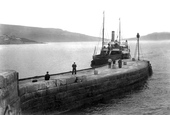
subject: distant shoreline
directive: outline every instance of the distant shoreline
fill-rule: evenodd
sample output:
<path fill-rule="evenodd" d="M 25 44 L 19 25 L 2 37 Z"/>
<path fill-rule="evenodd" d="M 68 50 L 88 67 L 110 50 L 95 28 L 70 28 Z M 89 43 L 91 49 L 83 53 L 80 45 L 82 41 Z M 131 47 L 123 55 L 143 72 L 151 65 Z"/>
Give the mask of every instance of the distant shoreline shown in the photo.
<path fill-rule="evenodd" d="M 1 43 L 0 45 L 20 45 L 33 44 L 46 44 L 44 43 L 15 43 L 5 44 Z"/>
<path fill-rule="evenodd" d="M 42 44 L 55 43 L 67 43 L 78 42 L 76 43 L 81 42 L 99 42 L 97 41 L 60 41 L 58 42 L 49 42 L 35 43 L 22 43 L 16 44 L 18 43 L 4 44 L 0 44 L 1 45 L 24 45 L 31 44 L 29 45 L 34 44 Z M 162 40 L 152 40 L 144 39 L 140 39 L 140 41 L 144 41 L 153 42 L 157 42 L 166 41 L 170 41 L 170 40 L 164 40 L 166 39 Z M 127 39 L 129 42 L 132 41 L 134 42 L 138 40 L 136 39 Z"/>
<path fill-rule="evenodd" d="M 139 41 L 170 41 L 170 39 L 161 39 L 163 40 L 159 39 L 161 40 L 153 39 L 155 40 L 151 39 L 139 39 Z M 137 39 L 126 39 L 129 41 L 137 41 Z"/>
<path fill-rule="evenodd" d="M 1 45 L 20 45 L 33 44 L 42 44 L 55 43 L 65 43 L 78 42 L 99 42 L 97 41 L 60 41 L 58 42 L 49 42 L 35 43 L 18 43 L 20 44 L 15 43 L 5 44 L 0 44 Z"/>

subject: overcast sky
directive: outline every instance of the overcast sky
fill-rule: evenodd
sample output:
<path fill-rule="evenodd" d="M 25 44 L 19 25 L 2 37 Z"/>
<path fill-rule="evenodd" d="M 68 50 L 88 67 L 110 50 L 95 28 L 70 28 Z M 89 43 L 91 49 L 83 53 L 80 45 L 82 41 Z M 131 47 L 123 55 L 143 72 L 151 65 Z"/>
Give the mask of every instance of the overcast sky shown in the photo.
<path fill-rule="evenodd" d="M 170 0 L 0 0 L 0 23 L 3 24 L 21 25 L 28 26 L 40 27 L 51 28 L 57 28 L 69 31 L 74 32 L 80 33 L 93 36 L 101 36 L 103 11 L 105 11 L 105 27 L 106 35 L 109 39 L 111 36 L 111 30 L 118 31 L 119 18 L 121 18 L 121 25 L 122 37 L 126 38 L 131 37 L 135 37 L 138 31 L 141 35 L 145 35 L 154 32 L 170 32 Z"/>

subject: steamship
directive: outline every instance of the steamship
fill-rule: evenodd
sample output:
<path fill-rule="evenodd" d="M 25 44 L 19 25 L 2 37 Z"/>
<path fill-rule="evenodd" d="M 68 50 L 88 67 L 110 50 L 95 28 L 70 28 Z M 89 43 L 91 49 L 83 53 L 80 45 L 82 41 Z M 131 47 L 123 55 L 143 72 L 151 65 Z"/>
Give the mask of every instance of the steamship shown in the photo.
<path fill-rule="evenodd" d="M 93 60 L 91 62 L 91 67 L 99 66 L 104 65 L 108 63 L 108 59 L 112 59 L 113 62 L 115 62 L 115 60 L 122 59 L 129 59 L 130 57 L 130 50 L 128 46 L 128 42 L 127 40 L 123 41 L 120 40 L 121 38 L 120 23 L 120 18 L 119 20 L 119 41 L 117 40 L 115 40 L 115 31 L 112 31 L 112 38 L 110 42 L 106 44 L 105 45 L 104 36 L 104 18 L 105 18 L 103 15 L 103 23 L 102 38 L 102 47 L 100 52 L 101 53 L 96 55 L 95 51 L 94 50 Z"/>

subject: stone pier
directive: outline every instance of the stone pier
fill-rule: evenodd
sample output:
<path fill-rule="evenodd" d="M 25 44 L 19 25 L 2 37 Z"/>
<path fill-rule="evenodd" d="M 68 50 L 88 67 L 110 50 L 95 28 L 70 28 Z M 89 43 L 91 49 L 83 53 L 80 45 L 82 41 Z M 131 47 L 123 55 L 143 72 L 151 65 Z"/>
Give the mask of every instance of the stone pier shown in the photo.
<path fill-rule="evenodd" d="M 18 74 L 16 71 L 10 70 L 1 70 L 0 73 L 0 115 L 19 115 L 21 114 L 20 101 L 19 93 Z"/>

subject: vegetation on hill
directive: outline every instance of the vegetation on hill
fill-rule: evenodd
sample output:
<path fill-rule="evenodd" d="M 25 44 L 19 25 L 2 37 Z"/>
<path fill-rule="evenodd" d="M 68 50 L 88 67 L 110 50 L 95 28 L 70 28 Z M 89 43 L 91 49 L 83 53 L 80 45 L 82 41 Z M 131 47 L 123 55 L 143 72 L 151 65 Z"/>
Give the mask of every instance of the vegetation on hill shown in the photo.
<path fill-rule="evenodd" d="M 0 38 L 0 44 L 29 44 L 38 43 L 38 42 L 24 38 L 19 38 L 15 36 L 3 35 L 1 35 Z"/>
<path fill-rule="evenodd" d="M 74 42 L 93 41 L 97 41 L 102 38 L 96 37 L 94 37 L 82 34 L 70 32 L 59 29 L 46 28 L 30 27 L 24 26 L 12 25 L 0 24 L 0 44 L 19 44 L 36 43 L 55 42 Z M 153 40 L 151 41 L 160 40 L 170 40 L 170 33 L 168 32 L 160 32 L 158 33 L 153 33 L 143 36 L 140 37 L 140 40 Z M 136 40 L 136 38 L 130 38 L 127 40 Z"/>
<path fill-rule="evenodd" d="M 9 25 L 1 24 L 0 27 L 0 35 L 16 36 L 18 38 L 27 38 L 25 39 L 30 40 L 38 42 L 74 42 L 81 41 L 97 41 L 101 38 L 95 37 L 94 37 L 82 34 L 70 32 L 59 29 L 46 28 L 30 27 L 25 26 Z"/>
<path fill-rule="evenodd" d="M 170 32 L 157 32 L 153 33 L 143 36 L 140 37 L 140 40 L 148 40 L 152 41 L 165 40 L 170 40 Z M 131 39 L 127 39 L 130 40 L 136 40 L 136 38 L 129 38 Z"/>

